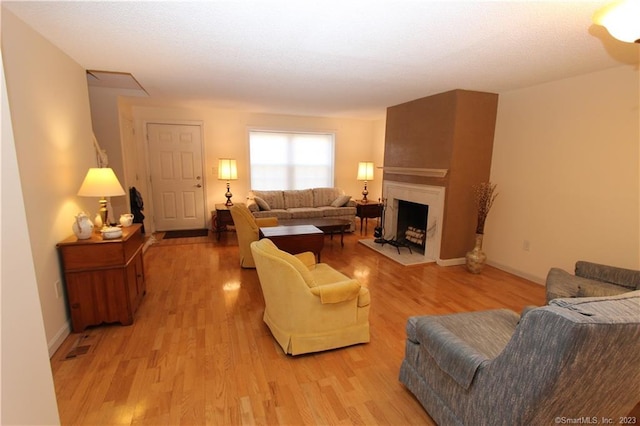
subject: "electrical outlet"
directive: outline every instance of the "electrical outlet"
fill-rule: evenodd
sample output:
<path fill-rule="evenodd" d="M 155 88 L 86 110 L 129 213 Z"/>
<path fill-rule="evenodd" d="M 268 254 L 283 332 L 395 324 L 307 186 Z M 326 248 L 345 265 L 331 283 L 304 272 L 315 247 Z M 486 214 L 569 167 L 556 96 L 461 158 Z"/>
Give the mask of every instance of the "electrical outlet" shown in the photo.
<path fill-rule="evenodd" d="M 522 247 L 524 251 L 530 251 L 530 241 L 528 240 L 524 240 L 523 243 Z"/>
<path fill-rule="evenodd" d="M 58 299 L 62 297 L 62 289 L 61 282 L 60 280 L 56 280 L 54 284 L 56 296 Z"/>

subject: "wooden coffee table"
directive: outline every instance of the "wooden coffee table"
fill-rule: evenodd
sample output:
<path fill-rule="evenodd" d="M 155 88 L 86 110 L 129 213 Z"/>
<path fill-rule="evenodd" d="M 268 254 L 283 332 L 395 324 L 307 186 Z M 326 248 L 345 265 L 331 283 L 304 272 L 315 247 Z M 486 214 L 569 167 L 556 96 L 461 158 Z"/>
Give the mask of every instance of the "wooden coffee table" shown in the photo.
<path fill-rule="evenodd" d="M 259 239 L 268 238 L 281 250 L 294 254 L 309 251 L 316 255 L 319 263 L 321 251 L 324 245 L 324 232 L 312 225 L 294 225 L 287 226 L 263 227 L 259 228 Z"/>
<path fill-rule="evenodd" d="M 343 242 L 344 233 L 349 227 L 351 223 L 349 220 L 342 219 L 322 218 L 312 218 L 310 219 L 292 219 L 279 221 L 279 224 L 283 226 L 312 225 L 319 229 L 324 233 L 330 235 L 333 240 L 333 233 L 340 233 L 341 237 L 341 246 L 344 247 L 344 240 Z"/>

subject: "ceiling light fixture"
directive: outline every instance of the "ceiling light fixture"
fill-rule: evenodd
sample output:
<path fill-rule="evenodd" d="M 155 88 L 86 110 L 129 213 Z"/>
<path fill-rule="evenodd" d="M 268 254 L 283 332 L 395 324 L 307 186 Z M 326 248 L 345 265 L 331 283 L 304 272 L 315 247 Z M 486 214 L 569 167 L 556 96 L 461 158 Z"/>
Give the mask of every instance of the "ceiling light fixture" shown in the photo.
<path fill-rule="evenodd" d="M 640 43 L 640 0 L 616 0 L 604 6 L 596 12 L 593 17 L 593 22 L 599 25 L 604 26 L 613 37 L 624 42 L 633 43 Z"/>

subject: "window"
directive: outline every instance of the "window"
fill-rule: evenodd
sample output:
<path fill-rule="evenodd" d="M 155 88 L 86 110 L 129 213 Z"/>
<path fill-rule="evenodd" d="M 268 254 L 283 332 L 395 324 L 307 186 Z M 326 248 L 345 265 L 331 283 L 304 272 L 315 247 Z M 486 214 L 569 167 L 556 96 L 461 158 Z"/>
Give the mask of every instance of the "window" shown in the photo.
<path fill-rule="evenodd" d="M 251 189 L 262 190 L 279 190 L 302 189 L 317 187 L 333 187 L 334 177 L 334 134 L 326 133 L 293 133 L 269 131 L 250 131 L 249 136 Z"/>

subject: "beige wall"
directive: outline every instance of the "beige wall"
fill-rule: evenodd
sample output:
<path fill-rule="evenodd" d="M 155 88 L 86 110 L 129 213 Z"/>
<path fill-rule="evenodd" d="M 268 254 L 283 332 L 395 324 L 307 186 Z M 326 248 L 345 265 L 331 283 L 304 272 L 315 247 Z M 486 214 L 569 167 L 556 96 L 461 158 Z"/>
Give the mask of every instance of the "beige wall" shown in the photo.
<path fill-rule="evenodd" d="M 499 195 L 488 218 L 484 242 L 489 262 L 540 282 L 544 280 L 550 267 L 557 266 L 572 271 L 576 260 L 585 260 L 631 268 L 640 269 L 640 205 L 639 148 L 640 144 L 639 79 L 638 70 L 630 66 L 625 66 L 500 94 L 491 176 L 491 180 L 498 184 Z M 522 250 L 525 239 L 530 242 L 530 251 Z"/>
<path fill-rule="evenodd" d="M 55 283 L 62 280 L 56 247 L 56 243 L 72 234 L 71 227 L 75 215 L 81 210 L 96 211 L 98 199 L 78 198 L 76 194 L 89 167 L 95 167 L 96 163 L 92 139 L 91 120 L 85 70 L 65 54 L 9 12 L 3 9 L 2 18 L 2 50 L 19 168 L 30 240 L 46 336 L 50 352 L 54 351 L 69 332 L 69 328 L 64 294 L 57 294 Z"/>
<path fill-rule="evenodd" d="M 374 121 L 338 118 L 296 116 L 254 113 L 228 110 L 200 108 L 196 109 L 151 107 L 134 105 L 132 109 L 140 145 L 144 143 L 146 122 L 200 123 L 203 127 L 206 197 L 207 211 L 213 210 L 215 204 L 225 202 L 226 182 L 218 180 L 213 170 L 217 167 L 217 159 L 223 157 L 237 158 L 239 179 L 231 184 L 234 202 L 243 202 L 250 188 L 249 167 L 248 130 L 255 129 L 306 131 L 331 131 L 336 133 L 335 158 L 335 185 L 343 189 L 355 199 L 361 197 L 362 183 L 356 180 L 357 167 L 358 161 L 373 160 L 378 167 L 382 165 L 384 138 L 384 120 Z M 369 198 L 376 199 L 381 196 L 381 173 L 377 170 L 374 179 L 368 184 Z M 149 219 L 151 204 L 147 184 L 139 187 L 145 201 L 145 214 Z M 140 168 L 145 168 L 144 162 L 139 162 Z M 147 170 L 141 170 L 145 175 Z"/>
<path fill-rule="evenodd" d="M 52 375 L 49 362 L 31 247 L 27 235 L 27 227 L 22 190 L 20 182 L 4 76 L 4 67 L 0 64 L 2 103 L 0 107 L 2 114 L 2 160 L 0 168 L 2 182 L 1 247 L 1 325 L 1 345 L 2 349 L 0 423 L 5 425 L 28 424 L 59 424 L 59 419 Z M 38 396 L 34 405 L 34 395 Z"/>
<path fill-rule="evenodd" d="M 109 166 L 113 169 L 125 191 L 127 196 L 110 197 L 111 207 L 109 214 L 111 220 L 118 220 L 120 214 L 130 211 L 128 200 L 128 182 L 134 180 L 125 175 L 125 154 L 130 152 L 125 145 L 129 140 L 126 134 L 128 123 L 123 122 L 121 132 L 121 121 L 125 120 L 128 110 L 119 111 L 119 98 L 125 96 L 147 96 L 142 90 L 88 86 L 91 110 L 92 128 L 101 148 L 107 152 Z M 94 208 L 91 213 L 97 213 Z M 135 184 L 131 182 L 131 187 Z"/>

